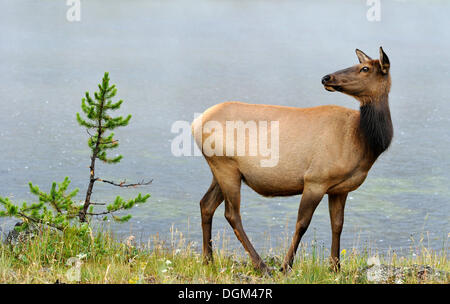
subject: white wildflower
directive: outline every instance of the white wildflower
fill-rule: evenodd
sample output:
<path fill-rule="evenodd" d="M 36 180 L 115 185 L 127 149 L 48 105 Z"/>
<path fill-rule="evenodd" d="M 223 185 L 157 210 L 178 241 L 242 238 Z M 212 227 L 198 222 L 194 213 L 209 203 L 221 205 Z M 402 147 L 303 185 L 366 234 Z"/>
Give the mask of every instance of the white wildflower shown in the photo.
<path fill-rule="evenodd" d="M 79 259 L 83 259 L 87 257 L 87 254 L 85 253 L 81 253 L 77 255 L 78 260 Z"/>

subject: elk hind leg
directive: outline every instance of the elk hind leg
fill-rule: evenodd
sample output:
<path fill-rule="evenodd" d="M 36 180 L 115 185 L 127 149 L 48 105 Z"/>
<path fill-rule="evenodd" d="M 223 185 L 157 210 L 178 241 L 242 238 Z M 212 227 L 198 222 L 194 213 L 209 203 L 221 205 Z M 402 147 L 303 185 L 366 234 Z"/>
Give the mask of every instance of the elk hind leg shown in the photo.
<path fill-rule="evenodd" d="M 238 239 L 251 258 L 252 263 L 255 268 L 265 272 L 270 272 L 268 268 L 263 261 L 254 248 L 244 230 L 240 213 L 240 203 L 241 173 L 236 169 L 232 170 L 227 170 L 227 173 L 222 180 L 219 175 L 216 175 L 225 199 L 225 217 L 229 223 Z"/>
<path fill-rule="evenodd" d="M 203 245 L 203 252 L 204 262 L 207 263 L 212 259 L 212 221 L 215 211 L 219 205 L 223 202 L 224 198 L 221 190 L 214 176 L 212 182 L 208 190 L 203 197 L 200 202 L 201 215 L 202 221 Z"/>

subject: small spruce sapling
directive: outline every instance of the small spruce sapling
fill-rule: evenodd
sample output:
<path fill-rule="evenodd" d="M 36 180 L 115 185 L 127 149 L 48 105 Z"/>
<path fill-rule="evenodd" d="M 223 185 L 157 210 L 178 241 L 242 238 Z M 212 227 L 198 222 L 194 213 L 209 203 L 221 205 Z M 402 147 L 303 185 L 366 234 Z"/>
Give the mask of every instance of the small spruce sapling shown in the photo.
<path fill-rule="evenodd" d="M 39 202 L 30 205 L 25 202 L 20 206 L 16 205 L 8 197 L 0 197 L 0 206 L 4 208 L 0 212 L 0 217 L 14 217 L 22 219 L 22 225 L 16 225 L 15 229 L 21 231 L 25 230 L 32 224 L 43 224 L 63 231 L 73 224 L 87 228 L 88 219 L 93 216 L 102 216 L 105 221 L 110 214 L 114 220 L 121 222 L 129 220 L 132 215 L 126 215 L 121 217 L 113 215 L 117 211 L 131 208 L 137 203 L 145 203 L 151 195 L 139 193 L 137 197 L 127 200 L 117 196 L 114 202 L 108 205 L 101 203 L 95 203 L 91 201 L 94 184 L 98 181 L 121 187 L 133 187 L 150 184 L 152 181 L 133 184 L 119 183 L 101 179 L 95 176 L 95 167 L 97 159 L 109 164 L 116 164 L 122 159 L 122 155 L 112 158 L 108 157 L 106 151 L 119 147 L 118 141 L 114 137 L 114 133 L 106 134 L 111 130 L 128 125 L 131 115 L 124 118 L 120 116 L 112 118 L 108 112 L 119 109 L 123 101 L 113 102 L 112 98 L 116 95 L 117 90 L 114 85 L 109 86 L 109 75 L 105 72 L 102 84 L 99 84 L 99 92 L 94 93 L 94 99 L 92 99 L 88 92 L 82 100 L 81 107 L 87 118 L 84 118 L 77 112 L 77 120 L 80 125 L 87 128 L 90 135 L 88 145 L 91 149 L 90 177 L 85 199 L 81 205 L 74 202 L 74 197 L 78 194 L 79 188 L 66 194 L 70 181 L 67 176 L 62 183 L 53 182 L 51 189 L 47 194 L 37 186 L 29 183 L 30 192 L 38 197 Z M 94 205 L 106 205 L 106 211 L 94 212 Z M 90 130 L 94 130 L 94 135 L 91 135 Z"/>
<path fill-rule="evenodd" d="M 133 187 L 150 184 L 151 180 L 148 182 L 142 182 L 134 184 L 127 184 L 123 182 L 118 183 L 102 179 L 96 176 L 96 160 L 98 159 L 108 164 L 115 164 L 120 162 L 122 155 L 111 158 L 107 156 L 107 151 L 118 147 L 119 143 L 114 137 L 114 133 L 110 131 L 119 127 L 127 126 L 131 118 L 131 114 L 124 118 L 123 116 L 111 117 L 108 112 L 119 109 L 123 102 L 123 99 L 113 103 L 112 98 L 116 95 L 117 91 L 115 85 L 109 85 L 109 73 L 105 73 L 101 84 L 98 85 L 99 91 L 94 93 L 94 100 L 87 91 L 85 96 L 82 100 L 81 107 L 87 118 L 84 118 L 77 112 L 77 120 L 80 126 L 86 127 L 90 136 L 88 141 L 88 145 L 91 149 L 91 156 L 89 184 L 87 189 L 84 203 L 82 208 L 79 213 L 79 218 L 81 222 L 86 222 L 88 216 L 103 215 L 111 214 L 114 220 L 122 222 L 129 220 L 132 216 L 128 215 L 119 217 L 112 215 L 113 212 L 123 209 L 130 209 L 137 203 L 145 203 L 150 196 L 149 194 L 143 195 L 140 193 L 133 199 L 126 201 L 118 195 L 114 202 L 106 207 L 106 211 L 100 212 L 93 212 L 93 206 L 97 204 L 91 201 L 91 197 L 95 182 L 102 182 L 121 187 Z M 93 129 L 94 135 L 89 131 Z"/>

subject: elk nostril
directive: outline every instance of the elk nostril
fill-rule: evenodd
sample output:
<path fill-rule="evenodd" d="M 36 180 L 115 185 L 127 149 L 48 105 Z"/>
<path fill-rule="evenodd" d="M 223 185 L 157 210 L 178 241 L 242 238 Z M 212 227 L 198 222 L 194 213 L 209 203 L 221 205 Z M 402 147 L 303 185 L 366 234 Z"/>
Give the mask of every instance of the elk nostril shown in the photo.
<path fill-rule="evenodd" d="M 327 75 L 323 77 L 322 80 L 322 84 L 324 84 L 330 80 L 331 78 L 331 76 L 329 75 Z"/>

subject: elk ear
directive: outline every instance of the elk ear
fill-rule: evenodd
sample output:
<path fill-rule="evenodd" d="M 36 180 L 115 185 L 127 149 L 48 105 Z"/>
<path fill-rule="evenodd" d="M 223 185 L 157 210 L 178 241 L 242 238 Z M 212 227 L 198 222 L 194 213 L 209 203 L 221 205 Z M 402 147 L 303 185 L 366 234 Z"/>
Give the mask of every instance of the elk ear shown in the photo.
<path fill-rule="evenodd" d="M 372 60 L 370 57 L 360 50 L 358 49 L 355 50 L 355 51 L 360 63 L 361 63 Z"/>
<path fill-rule="evenodd" d="M 390 66 L 390 62 L 388 57 L 383 50 L 381 46 L 380 49 L 380 59 L 379 59 L 381 67 L 381 70 L 383 74 L 387 74 L 389 71 Z"/>

